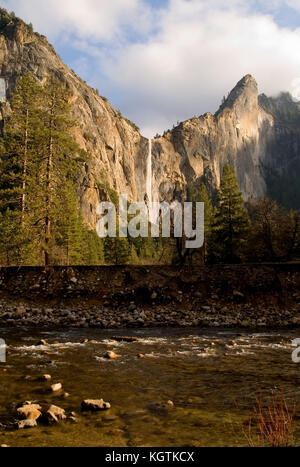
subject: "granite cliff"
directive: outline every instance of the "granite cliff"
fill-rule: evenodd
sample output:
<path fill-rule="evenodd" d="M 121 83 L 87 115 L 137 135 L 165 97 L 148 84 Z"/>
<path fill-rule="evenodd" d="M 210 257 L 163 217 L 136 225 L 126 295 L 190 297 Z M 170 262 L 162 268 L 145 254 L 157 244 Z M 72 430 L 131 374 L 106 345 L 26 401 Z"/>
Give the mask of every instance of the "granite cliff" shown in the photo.
<path fill-rule="evenodd" d="M 300 105 L 294 101 L 289 94 L 282 94 L 276 98 L 269 98 L 265 95 L 259 96 L 257 83 L 251 75 L 246 75 L 234 88 L 215 115 L 209 113 L 182 123 L 154 140 L 152 146 L 152 184 L 153 200 L 171 200 L 181 195 L 187 183 L 205 182 L 210 192 L 215 195 L 224 165 L 228 162 L 235 168 L 244 198 L 256 198 L 269 194 L 289 206 L 300 207 Z M 0 10 L 0 77 L 7 90 L 7 102 L 1 104 L 1 120 L 10 112 L 9 99 L 18 77 L 26 71 L 31 71 L 41 83 L 50 72 L 66 83 L 72 92 L 72 114 L 77 123 L 74 134 L 78 143 L 90 156 L 78 175 L 77 191 L 81 209 L 85 220 L 91 227 L 95 225 L 97 204 L 102 200 L 113 197 L 115 193 L 123 193 L 128 195 L 129 200 L 144 201 L 147 189 L 148 140 L 141 135 L 136 125 L 126 119 L 103 97 L 95 90 L 90 87 L 65 65 L 45 37 L 33 32 L 32 27 L 21 20 L 8 14 L 5 10 Z"/>
<path fill-rule="evenodd" d="M 213 195 L 219 184 L 224 164 L 229 163 L 235 168 L 244 199 L 258 198 L 268 194 L 287 205 L 300 208 L 299 184 L 300 170 L 300 106 L 287 94 L 282 94 L 277 98 L 269 98 L 264 95 L 259 96 L 257 83 L 251 75 L 247 75 L 236 85 L 215 115 L 209 113 L 182 123 L 171 131 L 156 139 L 153 148 L 154 170 L 153 185 L 154 197 L 158 198 L 167 193 L 172 197 L 173 187 L 186 183 L 196 183 L 203 180 Z"/>
<path fill-rule="evenodd" d="M 141 136 L 137 127 L 115 110 L 106 98 L 100 96 L 97 91 L 90 87 L 65 65 L 45 37 L 33 32 L 31 27 L 19 19 L 8 15 L 4 10 L 0 10 L 0 77 L 5 80 L 7 91 L 8 102 L 1 105 L 1 117 L 5 117 L 10 111 L 9 98 L 19 76 L 29 71 L 42 83 L 49 73 L 53 73 L 61 80 L 67 83 L 72 92 L 72 113 L 77 125 L 74 133 L 78 143 L 90 156 L 88 162 L 82 168 L 81 172 L 78 176 L 78 195 L 82 212 L 87 223 L 93 227 L 96 217 L 96 208 L 100 199 L 112 198 L 114 192 L 124 193 L 132 200 L 143 199 L 146 183 L 145 167 L 148 154 L 148 140 Z"/>

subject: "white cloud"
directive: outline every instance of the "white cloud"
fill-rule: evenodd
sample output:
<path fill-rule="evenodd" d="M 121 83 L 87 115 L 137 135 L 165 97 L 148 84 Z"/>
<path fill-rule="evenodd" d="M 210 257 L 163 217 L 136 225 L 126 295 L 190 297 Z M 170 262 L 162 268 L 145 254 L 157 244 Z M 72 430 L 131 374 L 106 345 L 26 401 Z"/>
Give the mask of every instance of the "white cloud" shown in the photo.
<path fill-rule="evenodd" d="M 5 0 L 1 2 L 5 8 L 15 11 L 17 15 L 28 21 L 33 23 L 34 27 L 45 34 L 52 39 L 62 34 L 77 34 L 79 37 L 95 41 L 106 41 L 115 39 L 121 37 L 122 27 L 128 26 L 137 31 L 148 27 L 148 9 L 144 6 L 140 0 L 29 0 Z"/>

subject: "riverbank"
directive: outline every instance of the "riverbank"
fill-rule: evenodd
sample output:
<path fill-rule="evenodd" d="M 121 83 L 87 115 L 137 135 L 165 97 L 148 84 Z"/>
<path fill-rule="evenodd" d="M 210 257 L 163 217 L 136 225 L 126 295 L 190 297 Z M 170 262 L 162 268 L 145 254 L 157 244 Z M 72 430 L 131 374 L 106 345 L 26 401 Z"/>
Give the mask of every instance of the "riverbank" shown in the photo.
<path fill-rule="evenodd" d="M 241 265 L 208 266 L 179 270 L 174 267 L 135 267 L 131 266 L 113 267 L 95 267 L 13 268 L 0 268 L 0 312 L 1 326 L 12 326 L 55 327 L 120 329 L 124 328 L 179 327 L 236 327 L 255 328 L 284 327 L 300 325 L 300 264 L 287 264 Z"/>

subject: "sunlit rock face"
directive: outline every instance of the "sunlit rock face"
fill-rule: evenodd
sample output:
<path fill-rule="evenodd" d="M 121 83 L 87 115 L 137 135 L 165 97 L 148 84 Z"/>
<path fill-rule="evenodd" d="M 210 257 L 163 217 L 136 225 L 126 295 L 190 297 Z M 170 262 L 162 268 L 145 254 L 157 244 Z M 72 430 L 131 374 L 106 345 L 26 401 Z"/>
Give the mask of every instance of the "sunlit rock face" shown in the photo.
<path fill-rule="evenodd" d="M 176 179 L 191 183 L 203 180 L 212 192 L 219 187 L 221 175 L 225 164 L 230 163 L 235 169 L 245 199 L 263 196 L 266 192 L 266 186 L 260 165 L 265 156 L 266 143 L 272 134 L 274 123 L 274 118 L 259 106 L 257 83 L 249 74 L 241 80 L 233 90 L 215 115 L 208 113 L 203 116 L 186 121 L 155 142 L 154 164 L 159 165 L 159 160 L 163 162 L 167 167 L 174 167 L 173 173 L 169 174 L 168 169 L 164 170 L 161 169 L 155 185 L 156 190 L 163 196 L 166 187 Z"/>
<path fill-rule="evenodd" d="M 242 193 L 245 200 L 269 195 L 287 206 L 300 208 L 300 104 L 293 101 L 291 95 L 284 93 L 276 98 L 269 98 L 264 95 L 258 97 L 258 86 L 252 75 L 247 75 L 236 85 L 215 115 L 209 113 L 182 123 L 162 137 L 156 139 L 153 145 L 154 182 L 153 193 L 155 198 L 171 198 L 180 192 L 179 187 L 189 183 L 205 182 L 210 192 L 215 195 L 220 183 L 221 175 L 225 164 L 230 163 L 235 169 Z"/>
<path fill-rule="evenodd" d="M 5 80 L 9 97 L 15 86 L 18 76 L 28 71 L 32 72 L 39 81 L 43 82 L 49 73 L 54 73 L 58 78 L 67 83 L 73 94 L 72 101 L 72 113 L 77 126 L 74 132 L 77 142 L 90 156 L 87 162 L 82 164 L 81 172 L 78 176 L 78 197 L 83 215 L 87 223 L 91 226 L 95 226 L 96 216 L 96 208 L 100 200 L 105 200 L 112 197 L 112 192 L 117 192 L 128 195 L 129 200 L 144 200 L 146 181 L 146 174 L 145 170 L 148 153 L 148 140 L 142 137 L 135 125 L 123 118 L 106 99 L 100 96 L 65 65 L 45 37 L 32 32 L 22 20 L 8 21 L 5 12 L 0 9 L 0 77 Z M 8 114 L 10 109 L 8 104 L 1 104 L 1 113 L 2 117 Z"/>

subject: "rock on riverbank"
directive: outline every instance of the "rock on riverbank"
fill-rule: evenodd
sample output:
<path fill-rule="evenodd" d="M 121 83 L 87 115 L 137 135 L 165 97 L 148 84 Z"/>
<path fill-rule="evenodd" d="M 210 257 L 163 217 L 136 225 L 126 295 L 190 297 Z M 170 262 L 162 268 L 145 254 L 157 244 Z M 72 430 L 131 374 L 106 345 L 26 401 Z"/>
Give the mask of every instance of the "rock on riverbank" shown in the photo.
<path fill-rule="evenodd" d="M 42 268 L 0 268 L 0 317 L 2 326 L 22 326 L 120 329 L 124 328 L 165 327 L 169 326 L 178 327 L 280 327 L 300 325 L 300 264 L 282 264 L 280 265 L 242 265 L 210 266 L 179 270 L 173 267 L 133 267 L 127 266 L 116 268 L 111 267 L 87 268 L 50 268 L 46 270 Z"/>

